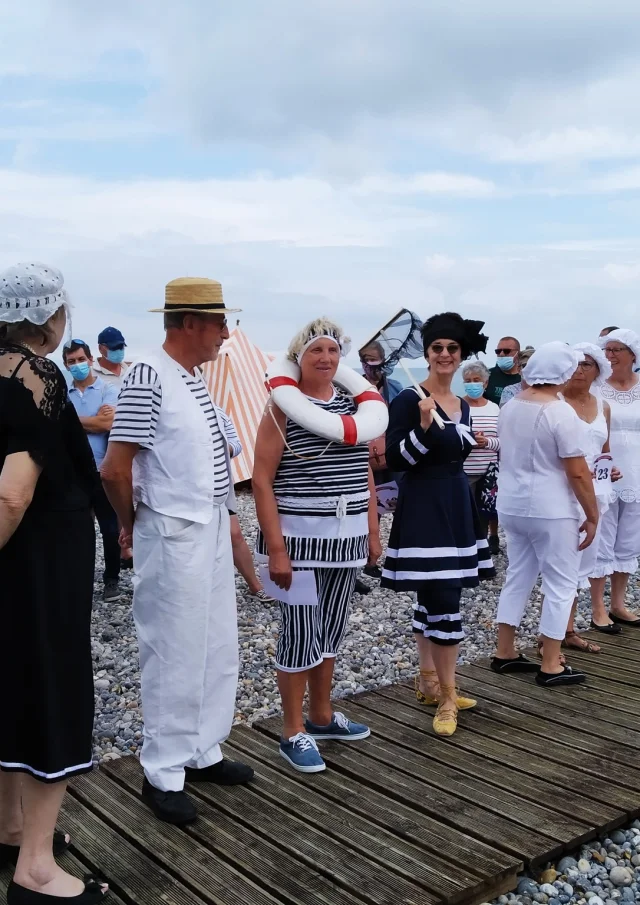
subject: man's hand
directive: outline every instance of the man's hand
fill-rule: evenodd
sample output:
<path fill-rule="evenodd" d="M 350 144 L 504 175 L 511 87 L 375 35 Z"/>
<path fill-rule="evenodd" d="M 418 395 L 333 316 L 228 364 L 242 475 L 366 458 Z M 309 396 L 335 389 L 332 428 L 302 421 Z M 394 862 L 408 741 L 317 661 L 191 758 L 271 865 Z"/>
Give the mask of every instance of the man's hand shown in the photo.
<path fill-rule="evenodd" d="M 121 528 L 119 536 L 119 544 L 123 552 L 127 551 L 130 555 L 131 548 L 133 547 L 133 526 L 129 526 Z"/>

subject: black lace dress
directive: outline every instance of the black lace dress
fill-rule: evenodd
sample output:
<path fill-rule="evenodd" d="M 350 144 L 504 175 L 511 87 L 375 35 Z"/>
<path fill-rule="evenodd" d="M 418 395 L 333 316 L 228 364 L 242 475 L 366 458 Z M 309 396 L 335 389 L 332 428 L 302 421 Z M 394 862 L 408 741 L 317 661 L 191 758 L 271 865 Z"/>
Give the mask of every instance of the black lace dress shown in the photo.
<path fill-rule="evenodd" d="M 0 552 L 0 685 L 3 691 L 2 722 L 0 730 L 0 766 L 3 770 L 26 772 L 43 781 L 52 783 L 91 769 L 94 702 L 90 631 L 95 551 L 94 525 L 89 500 L 98 479 L 90 447 L 68 394 L 64 376 L 53 362 L 35 355 L 20 346 L 0 345 L 0 474 L 9 455 L 26 451 L 42 470 L 31 502 L 21 523 Z"/>

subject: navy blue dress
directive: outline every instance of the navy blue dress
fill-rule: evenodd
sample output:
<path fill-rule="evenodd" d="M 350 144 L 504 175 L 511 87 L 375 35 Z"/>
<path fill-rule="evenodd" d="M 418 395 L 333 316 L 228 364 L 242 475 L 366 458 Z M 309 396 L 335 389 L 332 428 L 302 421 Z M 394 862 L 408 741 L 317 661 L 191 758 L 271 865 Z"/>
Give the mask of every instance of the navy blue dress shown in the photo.
<path fill-rule="evenodd" d="M 446 599 L 453 610 L 458 609 L 461 588 L 477 586 L 481 579 L 493 577 L 495 572 L 482 526 L 463 467 L 464 461 L 473 447 L 468 436 L 472 426 L 469 405 L 462 399 L 460 424 L 453 423 L 439 405 L 436 409 L 446 424 L 443 430 L 433 423 L 427 432 L 420 427 L 419 397 L 414 389 L 406 389 L 396 398 L 390 407 L 390 422 L 386 437 L 386 461 L 392 470 L 404 472 L 383 571 L 382 586 L 398 591 L 418 591 L 418 603 L 414 612 L 413 628 L 421 632 L 428 622 L 426 591 L 437 600 L 435 610 L 447 611 Z"/>

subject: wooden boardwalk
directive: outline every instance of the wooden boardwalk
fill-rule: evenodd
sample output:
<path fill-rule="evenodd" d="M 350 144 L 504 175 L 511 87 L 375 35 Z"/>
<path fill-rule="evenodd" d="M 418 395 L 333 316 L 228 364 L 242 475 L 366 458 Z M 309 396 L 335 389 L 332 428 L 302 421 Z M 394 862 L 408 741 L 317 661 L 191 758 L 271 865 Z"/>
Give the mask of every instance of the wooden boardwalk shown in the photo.
<path fill-rule="evenodd" d="M 60 825 L 73 835 L 73 852 L 64 862 L 79 873 L 96 869 L 110 879 L 114 905 L 314 905 L 476 905 L 514 888 L 522 866 L 534 868 L 640 814 L 640 632 L 617 638 L 594 637 L 604 647 L 600 656 L 571 654 L 571 661 L 589 672 L 589 684 L 570 690 L 543 691 L 529 678 L 498 677 L 483 663 L 460 669 L 462 686 L 480 699 L 477 710 L 460 715 L 460 729 L 451 740 L 436 739 L 431 729 L 432 709 L 418 706 L 410 686 L 395 685 L 339 702 L 350 716 L 371 725 L 372 738 L 357 744 L 326 743 L 321 747 L 329 768 L 324 774 L 307 777 L 289 770 L 277 753 L 278 718 L 234 729 L 225 754 L 252 764 L 258 776 L 247 788 L 191 787 L 202 816 L 184 831 L 156 821 L 138 799 L 142 776 L 135 757 L 115 762 L 73 782 Z"/>

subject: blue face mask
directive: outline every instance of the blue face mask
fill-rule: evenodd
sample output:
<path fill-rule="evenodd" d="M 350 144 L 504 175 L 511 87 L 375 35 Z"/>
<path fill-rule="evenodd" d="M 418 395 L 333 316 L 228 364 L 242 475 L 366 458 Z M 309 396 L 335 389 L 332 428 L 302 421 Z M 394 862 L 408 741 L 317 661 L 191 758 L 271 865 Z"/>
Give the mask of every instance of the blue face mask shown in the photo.
<path fill-rule="evenodd" d="M 88 362 L 81 362 L 83 363 L 74 364 L 69 366 L 69 370 L 74 380 L 82 381 L 88 377 L 90 372 L 90 366 Z"/>
<path fill-rule="evenodd" d="M 464 383 L 464 387 L 465 393 L 469 398 L 476 399 L 482 396 L 484 391 L 484 387 L 482 383 L 476 382 L 470 383 Z"/>
<path fill-rule="evenodd" d="M 500 369 L 504 371 L 509 371 L 513 368 L 514 364 L 514 357 L 497 357 L 497 364 Z"/>
<path fill-rule="evenodd" d="M 113 349 L 115 350 L 108 349 L 106 357 L 109 362 L 116 364 L 120 364 L 124 359 L 124 349 Z"/>

